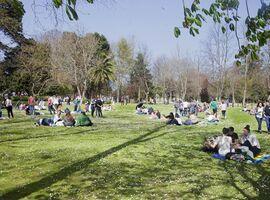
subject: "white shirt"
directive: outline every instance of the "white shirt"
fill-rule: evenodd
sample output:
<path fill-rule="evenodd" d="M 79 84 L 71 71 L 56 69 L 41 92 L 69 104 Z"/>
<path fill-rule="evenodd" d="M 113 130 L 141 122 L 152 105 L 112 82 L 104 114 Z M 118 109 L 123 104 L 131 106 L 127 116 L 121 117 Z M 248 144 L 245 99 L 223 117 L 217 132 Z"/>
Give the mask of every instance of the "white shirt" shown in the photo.
<path fill-rule="evenodd" d="M 263 107 L 259 107 L 257 108 L 256 117 L 259 118 L 263 118 L 263 114 L 264 108 Z"/>
<path fill-rule="evenodd" d="M 7 108 L 8 106 L 12 106 L 12 102 L 11 99 L 6 99 L 6 104 Z"/>
<path fill-rule="evenodd" d="M 255 146 L 260 149 L 260 145 L 258 140 L 256 136 L 257 135 L 251 134 L 250 134 L 246 136 L 243 135 L 240 139 L 241 139 L 241 143 L 243 144 L 247 139 L 251 144 L 253 146 Z"/>
<path fill-rule="evenodd" d="M 218 146 L 218 153 L 223 156 L 227 155 L 226 154 L 231 152 L 231 150 L 232 138 L 228 136 L 222 135 L 223 136 L 218 136 L 214 142 L 214 144 Z"/>
<path fill-rule="evenodd" d="M 226 111 L 227 107 L 227 105 L 228 104 L 225 103 L 221 104 L 221 109 L 222 111 Z"/>
<path fill-rule="evenodd" d="M 189 104 L 188 102 L 183 102 L 183 106 L 184 108 L 188 108 Z"/>

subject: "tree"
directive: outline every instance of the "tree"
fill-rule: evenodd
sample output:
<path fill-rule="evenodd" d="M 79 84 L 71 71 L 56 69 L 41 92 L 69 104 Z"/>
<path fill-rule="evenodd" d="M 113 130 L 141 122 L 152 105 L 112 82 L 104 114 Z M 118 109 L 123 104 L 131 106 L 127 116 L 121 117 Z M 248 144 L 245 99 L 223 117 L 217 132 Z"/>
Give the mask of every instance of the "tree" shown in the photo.
<path fill-rule="evenodd" d="M 116 47 L 114 51 L 115 63 L 116 63 L 115 72 L 116 79 L 117 95 L 117 100 L 119 103 L 120 99 L 120 95 L 124 85 L 128 83 L 129 79 L 129 75 L 132 67 L 134 64 L 134 49 L 133 44 L 127 41 L 126 39 L 122 38 L 116 45 Z"/>
<path fill-rule="evenodd" d="M 152 88 L 152 75 L 150 74 L 150 70 L 146 67 L 148 67 L 148 64 L 145 57 L 145 54 L 141 53 L 138 53 L 134 66 L 132 69 L 130 77 L 130 81 L 131 85 L 134 89 L 134 91 L 137 91 L 137 95 L 136 95 L 139 102 L 142 98 L 142 91 L 144 94 L 144 98 L 145 96 L 146 101 L 148 101 L 150 92 Z"/>
<path fill-rule="evenodd" d="M 111 56 L 110 58 L 109 56 L 102 59 L 98 59 L 96 66 L 90 69 L 90 79 L 94 84 L 97 88 L 100 94 L 102 87 L 104 84 L 108 86 L 108 83 L 109 81 L 114 79 L 114 64 L 111 60 Z"/>
<path fill-rule="evenodd" d="M 205 60 L 207 65 L 208 66 L 206 70 L 209 74 L 211 82 L 212 82 L 215 87 L 216 92 L 215 96 L 220 100 L 223 97 L 224 93 L 224 89 L 226 70 L 228 68 L 232 50 L 231 37 L 230 32 L 227 31 L 224 35 L 222 32 L 220 28 L 221 25 L 215 25 L 211 30 L 209 37 L 205 43 L 205 47 L 203 51 Z"/>
<path fill-rule="evenodd" d="M 161 92 L 161 95 L 163 99 L 163 102 L 165 105 L 166 101 L 166 95 L 169 91 L 170 89 L 170 85 L 172 78 L 172 73 L 171 66 L 167 57 L 163 56 L 158 58 L 157 59 L 154 63 L 152 71 L 153 77 L 153 82 L 156 88 L 160 88 Z"/>
<path fill-rule="evenodd" d="M 99 42 L 96 37 L 92 34 L 86 34 L 84 37 L 78 36 L 74 33 L 65 32 L 61 38 L 55 40 L 53 47 L 52 45 L 51 56 L 54 76 L 59 83 L 68 84 L 72 85 L 76 89 L 78 94 L 84 98 L 87 89 L 90 82 L 91 82 L 90 77 L 92 68 L 96 67 L 100 57 L 98 57 Z"/>
<path fill-rule="evenodd" d="M 48 83 L 51 79 L 51 74 L 50 53 L 50 49 L 48 44 L 32 41 L 31 44 L 22 46 L 18 56 L 18 60 L 20 67 L 14 74 L 16 78 L 17 87 L 19 86 L 18 90 L 22 90 L 26 92 L 35 96 L 40 94 L 44 90 Z"/>
<path fill-rule="evenodd" d="M 245 6 L 247 11 L 247 15 L 244 21 L 245 21 L 246 30 L 245 34 L 247 38 L 247 44 L 243 45 L 240 44 L 240 40 L 238 34 L 238 23 L 240 19 L 238 12 L 240 1 L 238 0 L 212 0 L 209 9 L 207 9 L 201 6 L 201 0 L 193 0 L 193 1 L 190 7 L 186 6 L 185 0 L 182 0 L 183 3 L 184 19 L 182 24 L 184 28 L 188 29 L 191 35 L 196 36 L 199 32 L 200 27 L 202 27 L 204 21 L 206 21 L 208 17 L 212 18 L 215 23 L 225 22 L 228 26 L 220 26 L 223 33 L 229 30 L 234 32 L 238 43 L 239 52 L 234 56 L 238 59 L 237 62 L 238 66 L 241 62 L 241 58 L 244 58 L 248 55 L 250 55 L 252 61 L 260 59 L 259 58 L 258 54 L 261 48 L 267 44 L 267 42 L 270 38 L 270 30 L 267 28 L 270 24 L 270 3 L 263 0 L 257 1 L 262 5 L 258 10 L 257 15 L 251 17 L 249 10 L 249 5 L 247 0 L 245 0 Z M 180 27 L 175 27 L 174 31 L 177 38 L 181 35 Z"/>
<path fill-rule="evenodd" d="M 16 70 L 18 66 L 17 57 L 16 55 L 20 50 L 21 45 L 28 42 L 28 40 L 24 38 L 22 31 L 22 19 L 25 11 L 24 10 L 23 5 L 20 1 L 16 0 L 0 0 L 0 31 L 5 37 L 0 39 L 0 53 L 4 55 L 4 60 L 0 61 L 0 74 L 1 78 L 0 85 L 0 90 L 5 92 L 9 91 L 11 86 L 14 86 L 12 78 L 10 75 Z M 6 44 L 5 41 L 10 41 Z"/>
<path fill-rule="evenodd" d="M 209 103 L 210 101 L 210 97 L 208 91 L 208 81 L 206 78 L 203 83 L 202 90 L 201 88 L 200 96 L 201 102 L 204 102 Z"/>

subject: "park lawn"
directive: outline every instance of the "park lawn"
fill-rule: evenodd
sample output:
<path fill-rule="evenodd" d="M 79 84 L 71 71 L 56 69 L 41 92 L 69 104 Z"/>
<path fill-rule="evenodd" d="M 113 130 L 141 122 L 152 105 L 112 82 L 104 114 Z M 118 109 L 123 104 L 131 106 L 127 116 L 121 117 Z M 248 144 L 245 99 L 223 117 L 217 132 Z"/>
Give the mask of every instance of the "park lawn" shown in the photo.
<path fill-rule="evenodd" d="M 217 125 L 197 126 L 165 126 L 163 122 L 152 120 L 147 116 L 141 116 L 135 115 L 135 105 L 122 106 L 118 105 L 114 111 L 104 112 L 105 117 L 101 119 L 92 119 L 95 125 L 91 127 L 33 127 L 34 120 L 18 111 L 15 112 L 15 119 L 0 121 L 0 199 L 12 200 L 21 198 L 26 199 L 252 199 L 269 199 L 270 189 L 270 161 L 261 165 L 257 165 L 212 159 L 211 155 L 200 151 L 201 145 L 204 137 L 219 133 L 224 126 L 234 126 L 238 134 L 246 124 L 250 124 L 252 128 L 256 130 L 256 122 L 254 118 L 236 108 L 228 110 L 228 119 L 222 121 Z M 258 135 L 264 153 L 270 153 L 270 136 L 265 133 Z M 154 105 L 154 109 L 159 109 L 164 115 L 173 110 L 172 105 Z"/>

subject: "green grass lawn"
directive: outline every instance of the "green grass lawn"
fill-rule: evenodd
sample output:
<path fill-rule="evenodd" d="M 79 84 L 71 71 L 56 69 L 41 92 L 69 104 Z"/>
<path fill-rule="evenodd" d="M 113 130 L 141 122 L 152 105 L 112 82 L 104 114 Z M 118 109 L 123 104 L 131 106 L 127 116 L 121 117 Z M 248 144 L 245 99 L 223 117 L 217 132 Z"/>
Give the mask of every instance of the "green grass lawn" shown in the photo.
<path fill-rule="evenodd" d="M 221 121 L 219 125 L 197 126 L 165 126 L 163 122 L 149 119 L 149 117 L 135 115 L 135 105 L 116 106 L 116 110 L 104 113 L 105 117 L 101 119 L 92 119 L 95 125 L 91 127 L 33 127 L 34 120 L 18 111 L 15 112 L 15 119 L 0 121 L 0 199 L 10 200 L 15 199 L 145 199 L 263 199 L 270 199 L 270 161 L 261 165 L 257 165 L 212 159 L 211 155 L 200 151 L 203 137 L 219 133 L 224 126 L 234 126 L 237 133 L 241 133 L 244 126 L 249 123 L 253 129 L 257 129 L 255 119 L 244 112 L 240 112 L 240 108 L 230 109 L 228 113 L 228 119 Z M 270 153 L 270 135 L 264 134 L 257 134 L 264 153 Z M 154 109 L 159 109 L 162 113 L 167 114 L 172 110 L 172 105 L 155 105 Z"/>

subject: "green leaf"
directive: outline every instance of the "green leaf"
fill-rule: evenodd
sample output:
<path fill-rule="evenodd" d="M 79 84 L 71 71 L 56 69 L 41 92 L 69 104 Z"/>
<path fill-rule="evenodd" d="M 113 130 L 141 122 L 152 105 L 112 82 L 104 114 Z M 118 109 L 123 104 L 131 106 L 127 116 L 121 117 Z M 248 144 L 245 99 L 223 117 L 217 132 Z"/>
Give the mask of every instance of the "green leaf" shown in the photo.
<path fill-rule="evenodd" d="M 246 35 L 246 37 L 249 37 L 251 35 L 251 31 L 249 30 L 247 30 Z"/>
<path fill-rule="evenodd" d="M 241 66 L 241 62 L 238 60 L 237 59 L 236 64 L 239 68 Z"/>
<path fill-rule="evenodd" d="M 226 23 L 230 23 L 231 20 L 233 20 L 229 17 L 227 16 L 226 15 L 225 20 Z"/>
<path fill-rule="evenodd" d="M 73 20 L 72 15 L 71 15 L 67 4 L 66 7 L 66 11 L 68 18 L 72 21 Z"/>
<path fill-rule="evenodd" d="M 53 2 L 56 8 L 59 8 L 62 4 L 63 3 L 62 0 L 53 0 Z"/>
<path fill-rule="evenodd" d="M 259 60 L 259 58 L 256 52 L 252 51 L 251 54 L 251 58 L 254 62 L 255 61 Z"/>
<path fill-rule="evenodd" d="M 193 12 L 197 12 L 195 11 L 199 10 L 199 8 L 195 2 L 191 5 L 191 11 Z"/>
<path fill-rule="evenodd" d="M 234 21 L 239 21 L 240 17 L 238 16 L 233 16 Z"/>
<path fill-rule="evenodd" d="M 223 35 L 226 31 L 226 29 L 223 25 L 222 28 L 221 27 L 222 30 Z"/>
<path fill-rule="evenodd" d="M 200 19 L 199 18 L 195 18 L 195 24 L 200 27 L 202 26 L 202 23 Z"/>
<path fill-rule="evenodd" d="M 259 43 L 260 48 L 261 47 L 265 45 L 267 42 L 266 38 L 262 37 L 260 37 L 259 39 L 258 37 Z"/>
<path fill-rule="evenodd" d="M 194 31 L 197 33 L 195 34 L 199 34 L 199 30 L 196 28 L 194 28 Z"/>
<path fill-rule="evenodd" d="M 266 21 L 262 19 L 258 19 L 258 23 L 263 29 L 266 25 Z"/>
<path fill-rule="evenodd" d="M 235 28 L 234 24 L 231 23 L 229 26 L 230 30 L 233 31 L 235 30 Z"/>
<path fill-rule="evenodd" d="M 189 31 L 189 33 L 193 36 L 195 36 L 195 34 L 192 27 L 191 27 Z"/>
<path fill-rule="evenodd" d="M 88 3 L 93 4 L 94 0 L 87 0 Z"/>
<path fill-rule="evenodd" d="M 77 1 L 78 0 L 71 0 L 71 3 L 75 6 Z"/>
<path fill-rule="evenodd" d="M 177 39 L 181 34 L 181 32 L 179 28 L 177 27 L 175 27 L 174 30 L 174 34 Z"/>
<path fill-rule="evenodd" d="M 204 19 L 206 18 L 201 15 L 202 14 L 197 14 L 196 17 L 197 18 L 202 19 L 200 20 L 207 21 Z"/>
<path fill-rule="evenodd" d="M 68 5 L 67 5 L 69 10 L 70 10 L 71 13 L 73 18 L 76 20 L 78 20 L 78 16 L 75 10 L 75 9 Z"/>
<path fill-rule="evenodd" d="M 203 8 L 202 11 L 205 15 L 210 15 L 210 13 L 207 9 Z"/>

